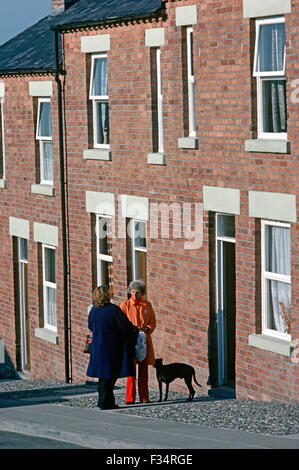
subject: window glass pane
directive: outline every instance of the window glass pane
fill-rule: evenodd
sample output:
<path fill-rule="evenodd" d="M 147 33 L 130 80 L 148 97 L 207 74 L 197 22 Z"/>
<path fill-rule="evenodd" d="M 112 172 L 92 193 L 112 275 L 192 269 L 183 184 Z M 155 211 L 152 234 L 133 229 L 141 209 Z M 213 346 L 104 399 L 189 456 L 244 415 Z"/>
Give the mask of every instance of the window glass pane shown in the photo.
<path fill-rule="evenodd" d="M 135 279 L 141 279 L 145 281 L 146 281 L 146 252 L 136 251 L 135 252 Z"/>
<path fill-rule="evenodd" d="M 45 261 L 44 259 L 45 265 L 45 281 L 56 283 L 56 271 L 55 254 L 55 250 L 53 249 L 45 248 L 44 251 Z"/>
<path fill-rule="evenodd" d="M 266 294 L 267 308 L 266 315 L 267 328 L 278 331 L 282 333 L 286 333 L 290 334 L 290 323 L 289 319 L 290 315 L 291 297 L 291 285 L 286 283 L 270 280 L 266 280 Z"/>
<path fill-rule="evenodd" d="M 134 221 L 134 246 L 136 247 L 140 247 L 145 248 L 146 246 L 146 225 L 144 222 Z"/>
<path fill-rule="evenodd" d="M 194 76 L 193 59 L 193 32 L 191 32 L 189 33 L 190 43 L 190 56 L 189 54 L 190 60 L 190 70 L 191 76 Z"/>
<path fill-rule="evenodd" d="M 101 260 L 103 261 L 100 261 L 100 277 L 99 282 L 101 285 L 105 285 L 111 289 L 111 288 L 113 284 L 113 267 L 112 263 L 105 261 Z"/>
<path fill-rule="evenodd" d="M 41 141 L 42 149 L 43 166 L 42 164 L 43 171 L 42 178 L 44 180 L 53 181 L 53 149 L 52 142 L 50 141 Z"/>
<path fill-rule="evenodd" d="M 276 133 L 287 132 L 286 105 L 286 80 L 263 80 L 262 83 L 263 111 L 263 132 L 272 132 Z"/>
<path fill-rule="evenodd" d="M 258 45 L 257 66 L 257 72 L 268 72 L 283 71 L 284 67 L 285 34 L 285 23 L 278 23 L 276 24 L 264 24 L 260 26 L 259 35 Z"/>
<path fill-rule="evenodd" d="M 51 137 L 52 135 L 51 123 L 50 106 L 50 102 L 41 102 L 39 103 L 40 109 L 39 121 L 38 132 L 38 136 L 41 137 Z"/>
<path fill-rule="evenodd" d="M 19 247 L 20 251 L 19 256 L 21 260 L 26 260 L 28 259 L 27 246 L 27 240 L 22 238 L 20 238 L 20 242 Z"/>
<path fill-rule="evenodd" d="M 56 315 L 56 289 L 50 287 L 46 287 L 46 302 L 47 316 L 47 320 L 48 324 L 55 327 L 57 326 Z"/>
<path fill-rule="evenodd" d="M 101 57 L 103 58 L 98 58 L 94 60 L 94 73 L 93 78 L 92 95 L 95 96 L 108 96 L 108 85 L 107 62 L 107 58 L 105 57 Z"/>
<path fill-rule="evenodd" d="M 285 227 L 272 226 L 266 225 L 265 228 L 265 267 L 266 271 L 278 274 L 291 275 L 290 250 L 290 229 Z"/>
<path fill-rule="evenodd" d="M 99 239 L 99 254 L 108 255 L 108 256 L 112 256 L 112 238 L 111 223 L 111 219 L 110 219 L 102 217 L 98 219 L 98 233 L 97 235 Z"/>
<path fill-rule="evenodd" d="M 234 216 L 222 215 L 217 214 L 217 234 L 218 236 L 235 237 L 235 220 Z"/>
<path fill-rule="evenodd" d="M 97 139 L 97 143 L 100 144 L 109 144 L 109 106 L 108 102 L 101 102 L 97 101 L 95 104 L 96 108 L 96 116 L 97 121 L 96 123 Z"/>

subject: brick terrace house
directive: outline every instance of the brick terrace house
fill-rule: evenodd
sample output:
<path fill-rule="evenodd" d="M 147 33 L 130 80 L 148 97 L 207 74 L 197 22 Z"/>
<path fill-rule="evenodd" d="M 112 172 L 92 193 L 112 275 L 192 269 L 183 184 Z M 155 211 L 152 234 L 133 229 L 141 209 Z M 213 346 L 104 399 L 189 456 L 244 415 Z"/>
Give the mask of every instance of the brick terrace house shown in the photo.
<path fill-rule="evenodd" d="M 147 285 L 147 298 L 152 302 L 158 322 L 153 337 L 156 355 L 166 362 L 186 362 L 192 364 L 205 393 L 216 394 L 222 390 L 233 391 L 238 398 L 299 402 L 298 342 L 299 338 L 298 227 L 297 219 L 298 169 L 298 100 L 299 0 L 172 1 L 144 0 L 83 0 L 68 2 L 55 0 L 52 14 L 0 47 L 1 158 L 0 195 L 1 206 L 0 327 L 2 370 L 8 371 L 9 366 L 34 378 L 50 377 L 77 383 L 86 379 L 87 358 L 83 351 L 92 288 L 101 283 L 108 283 L 118 304 L 127 297 L 127 284 L 134 278 L 143 278 Z M 151 386 L 157 386 L 151 370 Z"/>

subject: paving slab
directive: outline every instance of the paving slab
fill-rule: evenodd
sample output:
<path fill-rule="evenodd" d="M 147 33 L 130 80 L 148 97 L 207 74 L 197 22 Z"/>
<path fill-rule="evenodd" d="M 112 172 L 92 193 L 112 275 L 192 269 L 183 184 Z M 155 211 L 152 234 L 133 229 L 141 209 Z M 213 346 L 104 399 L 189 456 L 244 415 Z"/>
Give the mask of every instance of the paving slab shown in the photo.
<path fill-rule="evenodd" d="M 273 436 L 241 431 L 215 428 L 148 418 L 124 414 L 118 410 L 83 409 L 69 406 L 61 406 L 38 399 L 20 400 L 8 400 L 0 399 L 0 430 L 17 432 L 25 434 L 60 440 L 92 449 L 299 449 L 299 435 Z"/>

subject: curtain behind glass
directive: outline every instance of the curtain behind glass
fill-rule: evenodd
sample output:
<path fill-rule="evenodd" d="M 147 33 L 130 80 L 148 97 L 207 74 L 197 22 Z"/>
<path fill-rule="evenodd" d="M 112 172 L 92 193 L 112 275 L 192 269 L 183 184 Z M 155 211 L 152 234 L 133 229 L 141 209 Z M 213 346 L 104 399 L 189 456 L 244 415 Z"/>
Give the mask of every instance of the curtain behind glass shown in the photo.
<path fill-rule="evenodd" d="M 96 59 L 95 58 L 94 65 L 93 96 L 107 96 L 108 94 L 108 84 L 107 63 L 107 59 L 108 58 L 105 57 Z"/>
<path fill-rule="evenodd" d="M 50 103 L 48 102 L 41 102 L 40 105 L 40 116 L 39 123 L 38 136 L 43 137 L 51 137 L 52 135 L 51 122 L 50 107 Z"/>
<path fill-rule="evenodd" d="M 109 105 L 107 101 L 98 101 L 96 102 L 97 116 L 97 143 L 102 144 L 109 144 L 110 140 L 109 135 Z"/>
<path fill-rule="evenodd" d="M 290 229 L 281 227 L 269 226 L 267 228 L 268 244 L 268 252 L 266 260 L 266 270 L 273 273 L 286 275 L 290 276 L 291 272 L 290 247 Z M 288 283 L 278 281 L 270 280 L 266 282 L 270 284 L 268 291 L 268 295 L 270 298 L 269 308 L 273 318 L 272 319 L 273 323 L 272 328 L 281 332 L 285 332 L 287 328 L 287 318 L 285 318 L 285 314 L 289 316 L 291 304 L 291 285 Z"/>
<path fill-rule="evenodd" d="M 53 181 L 53 151 L 52 142 L 50 141 L 44 141 L 42 142 L 43 150 L 43 174 L 42 176 L 43 180 L 49 181 Z"/>
<path fill-rule="evenodd" d="M 47 287 L 47 318 L 48 324 L 55 327 L 57 326 L 56 313 L 56 289 L 49 287 Z"/>
<path fill-rule="evenodd" d="M 265 24 L 260 26 L 258 49 L 257 72 L 269 72 L 282 71 L 284 66 L 285 32 L 285 23 L 278 23 L 276 24 Z"/>
<path fill-rule="evenodd" d="M 286 107 L 286 84 L 285 80 L 263 80 L 262 84 L 263 88 L 263 132 L 274 132 L 276 133 L 287 132 Z"/>

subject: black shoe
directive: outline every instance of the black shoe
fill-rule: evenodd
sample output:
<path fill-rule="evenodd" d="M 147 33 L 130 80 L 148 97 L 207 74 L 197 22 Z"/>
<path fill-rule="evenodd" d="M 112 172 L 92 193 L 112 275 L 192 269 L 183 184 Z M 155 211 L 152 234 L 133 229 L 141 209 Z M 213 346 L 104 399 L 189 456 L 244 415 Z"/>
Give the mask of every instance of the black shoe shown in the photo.
<path fill-rule="evenodd" d="M 112 405 L 114 406 L 104 407 L 99 406 L 100 409 L 103 410 L 117 409 L 121 408 L 117 405 Z"/>

